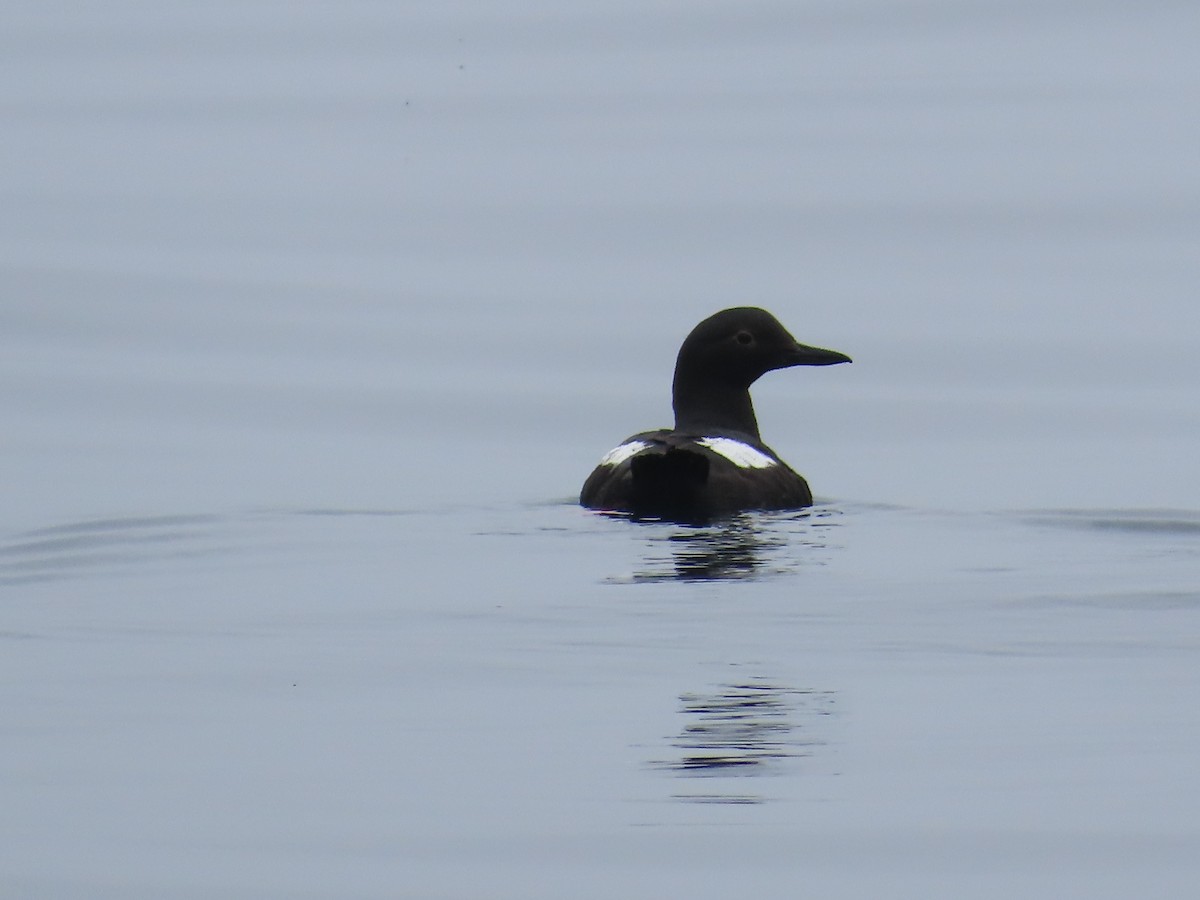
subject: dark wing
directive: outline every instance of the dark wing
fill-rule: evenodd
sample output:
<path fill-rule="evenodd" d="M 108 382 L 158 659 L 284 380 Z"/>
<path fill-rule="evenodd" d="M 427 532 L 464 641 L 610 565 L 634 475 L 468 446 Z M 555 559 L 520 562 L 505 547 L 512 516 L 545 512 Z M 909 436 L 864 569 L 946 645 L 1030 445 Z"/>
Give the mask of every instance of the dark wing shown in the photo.
<path fill-rule="evenodd" d="M 660 430 L 632 436 L 604 457 L 582 487 L 580 504 L 588 508 L 632 513 L 636 515 L 690 521 L 752 509 L 796 509 L 813 504 L 807 482 L 764 446 L 747 447 L 744 441 L 728 442 L 753 456 L 758 465 L 750 465 L 726 448 L 721 452 L 698 442 L 695 436 Z"/>
<path fill-rule="evenodd" d="M 581 491 L 580 500 L 581 505 L 588 508 L 613 511 L 633 512 L 635 505 L 634 460 L 643 457 L 660 457 L 669 450 L 668 431 L 662 430 L 633 435 L 604 456 L 585 482 Z"/>

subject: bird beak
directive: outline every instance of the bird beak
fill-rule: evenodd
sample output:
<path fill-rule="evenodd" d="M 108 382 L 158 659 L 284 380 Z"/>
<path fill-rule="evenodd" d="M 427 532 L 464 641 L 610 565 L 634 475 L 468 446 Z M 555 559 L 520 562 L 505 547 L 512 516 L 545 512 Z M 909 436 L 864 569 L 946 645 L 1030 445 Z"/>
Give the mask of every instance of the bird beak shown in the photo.
<path fill-rule="evenodd" d="M 786 360 L 781 367 L 801 366 L 825 366 L 843 363 L 848 363 L 852 361 L 850 357 L 840 352 L 801 344 L 797 344 L 787 352 Z"/>

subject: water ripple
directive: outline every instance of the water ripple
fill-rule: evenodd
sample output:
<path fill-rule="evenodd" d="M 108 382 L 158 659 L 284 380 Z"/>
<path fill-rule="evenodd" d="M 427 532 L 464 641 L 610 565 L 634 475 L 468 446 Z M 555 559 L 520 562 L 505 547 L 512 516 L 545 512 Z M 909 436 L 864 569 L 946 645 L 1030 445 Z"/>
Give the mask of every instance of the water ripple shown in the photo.
<path fill-rule="evenodd" d="M 1033 523 L 1054 525 L 1076 529 L 1127 532 L 1133 534 L 1193 535 L 1200 536 L 1200 511 L 1177 509 L 1064 509 L 1030 512 L 1026 518 Z"/>
<path fill-rule="evenodd" d="M 223 521 L 220 517 L 209 515 L 175 515 L 90 520 L 47 527 L 17 534 L 15 539 L 0 546 L 0 585 L 14 585 L 56 580 L 81 572 L 141 563 L 156 559 L 175 559 L 208 555 L 214 551 L 210 540 L 215 527 Z"/>

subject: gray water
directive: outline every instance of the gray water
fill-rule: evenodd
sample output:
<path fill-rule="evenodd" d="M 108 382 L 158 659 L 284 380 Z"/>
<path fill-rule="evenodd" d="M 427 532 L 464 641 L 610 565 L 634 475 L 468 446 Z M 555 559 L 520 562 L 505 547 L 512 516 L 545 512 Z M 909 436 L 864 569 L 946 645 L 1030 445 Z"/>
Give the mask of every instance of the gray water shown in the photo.
<path fill-rule="evenodd" d="M 16 897 L 611 897 L 667 896 L 1108 897 L 1188 895 L 1200 876 L 1200 713 L 1200 316 L 1194 294 L 1200 279 L 1200 67 L 1194 49 L 1200 10 L 1189 4 L 979 3 L 448 4 L 422 11 L 373 3 L 141 4 L 9 4 L 0 15 L 0 643 L 0 892 Z M 609 519 L 577 508 L 573 497 L 598 457 L 631 432 L 668 424 L 671 366 L 682 335 L 711 311 L 746 302 L 772 309 L 799 339 L 850 353 L 853 366 L 771 373 L 754 388 L 764 438 L 814 484 L 816 508 L 695 528 Z"/>

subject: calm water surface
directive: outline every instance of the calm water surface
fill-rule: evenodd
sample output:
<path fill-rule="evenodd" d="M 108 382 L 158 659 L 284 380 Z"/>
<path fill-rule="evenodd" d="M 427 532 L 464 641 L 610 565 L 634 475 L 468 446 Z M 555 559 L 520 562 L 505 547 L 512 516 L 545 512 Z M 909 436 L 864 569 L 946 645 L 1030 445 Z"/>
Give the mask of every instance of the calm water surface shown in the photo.
<path fill-rule="evenodd" d="M 94 10 L 12 4 L 0 33 L 0 469 L 5 489 L 0 521 L 0 894 L 25 897 L 782 897 L 1185 897 L 1200 879 L 1200 712 L 1200 318 L 1200 217 L 1197 10 L 1185 4 L 992 6 L 877 3 L 776 7 L 715 3 L 686 14 L 667 4 L 459 5 L 414 13 L 373 4 L 179 4 L 157 11 L 125 1 Z M 818 507 L 694 528 L 608 518 L 576 508 L 573 496 L 599 456 L 631 432 L 664 424 L 677 342 L 700 317 L 737 302 L 767 306 L 803 340 L 849 352 L 853 366 L 767 375 L 754 392 L 765 438 L 812 480 Z"/>
<path fill-rule="evenodd" d="M 268 510 L 82 521 L 11 535 L 0 552 L 5 598 L 6 765 L 12 889 L 61 894 L 389 895 L 510 896 L 581 888 L 586 897 L 676 888 L 708 895 L 749 880 L 779 892 L 800 875 L 836 895 L 932 884 L 998 897 L 1003 890 L 1180 891 L 1192 878 L 1200 602 L 1195 584 L 1200 516 L 1189 512 L 1063 511 L 982 515 L 832 503 L 798 515 L 752 516 L 705 529 L 605 520 L 564 503 L 434 510 Z"/>

